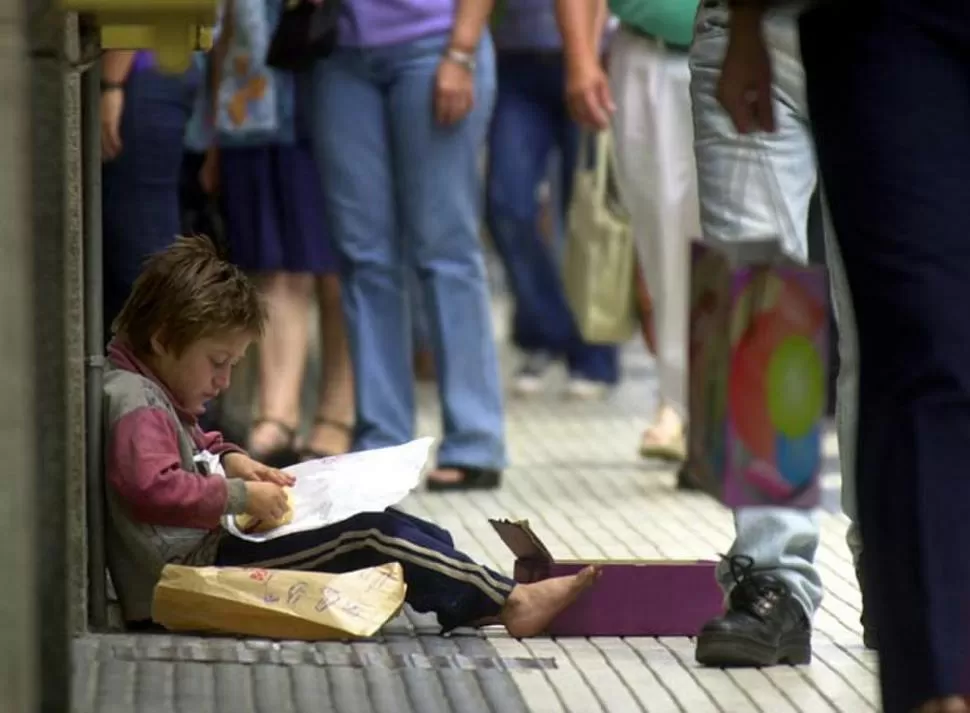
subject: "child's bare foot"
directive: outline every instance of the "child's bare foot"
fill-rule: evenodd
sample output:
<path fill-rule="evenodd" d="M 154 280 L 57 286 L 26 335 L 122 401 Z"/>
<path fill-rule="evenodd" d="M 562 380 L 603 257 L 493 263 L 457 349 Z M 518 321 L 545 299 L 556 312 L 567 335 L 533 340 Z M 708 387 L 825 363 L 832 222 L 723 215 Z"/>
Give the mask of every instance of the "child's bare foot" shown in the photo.
<path fill-rule="evenodd" d="M 926 703 L 921 706 L 918 713 L 968 713 L 970 709 L 966 698 L 961 696 L 951 696 L 946 698 L 933 700 Z"/>
<path fill-rule="evenodd" d="M 501 620 L 512 637 L 517 638 L 524 638 L 536 636 L 542 633 L 555 617 L 567 607 L 585 590 L 595 583 L 601 571 L 596 566 L 588 566 L 575 575 L 553 578 L 530 584 L 520 584 L 514 588 L 501 613 Z"/>

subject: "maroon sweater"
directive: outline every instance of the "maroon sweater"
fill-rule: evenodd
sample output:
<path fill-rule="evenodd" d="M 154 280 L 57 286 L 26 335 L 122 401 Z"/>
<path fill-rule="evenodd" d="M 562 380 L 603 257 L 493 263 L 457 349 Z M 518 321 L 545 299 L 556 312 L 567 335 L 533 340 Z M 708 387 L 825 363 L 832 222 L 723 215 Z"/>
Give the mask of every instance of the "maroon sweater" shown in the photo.
<path fill-rule="evenodd" d="M 196 458 L 204 450 L 217 457 L 242 449 L 225 441 L 219 432 L 203 433 L 194 415 L 179 405 L 171 393 L 123 342 L 116 340 L 109 345 L 104 384 L 105 432 L 105 470 L 108 500 L 108 521 L 107 544 L 109 565 L 127 620 L 150 619 L 151 596 L 163 566 L 169 562 L 199 565 L 212 564 L 221 532 L 220 521 L 223 514 L 244 512 L 246 503 L 245 482 L 211 474 Z"/>

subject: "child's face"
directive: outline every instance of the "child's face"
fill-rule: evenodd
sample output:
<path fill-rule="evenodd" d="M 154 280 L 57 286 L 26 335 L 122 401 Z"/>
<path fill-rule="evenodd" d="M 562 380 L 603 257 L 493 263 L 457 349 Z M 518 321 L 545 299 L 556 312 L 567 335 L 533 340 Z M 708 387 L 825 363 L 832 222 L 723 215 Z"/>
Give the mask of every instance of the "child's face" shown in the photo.
<path fill-rule="evenodd" d="M 248 334 L 236 332 L 221 336 L 207 337 L 194 342 L 177 357 L 166 348 L 156 345 L 156 353 L 153 366 L 157 374 L 184 408 L 196 415 L 204 413 L 206 403 L 214 398 L 229 387 L 232 368 L 242 359 L 252 339 Z"/>

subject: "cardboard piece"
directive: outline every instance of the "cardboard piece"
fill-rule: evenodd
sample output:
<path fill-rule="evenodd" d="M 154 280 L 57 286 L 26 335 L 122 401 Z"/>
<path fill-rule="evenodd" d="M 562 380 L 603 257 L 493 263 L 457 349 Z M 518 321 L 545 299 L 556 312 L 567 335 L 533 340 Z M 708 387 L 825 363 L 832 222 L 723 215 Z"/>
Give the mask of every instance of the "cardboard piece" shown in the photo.
<path fill-rule="evenodd" d="M 715 561 L 635 560 L 564 560 L 554 558 L 526 521 L 490 520 L 491 525 L 516 557 L 513 576 L 518 583 L 531 583 L 554 577 L 574 574 L 589 564 L 601 565 L 602 575 L 598 582 L 552 622 L 545 633 L 551 636 L 696 636 L 705 623 L 723 612 L 723 595 L 715 579 Z"/>
<path fill-rule="evenodd" d="M 828 286 L 824 268 L 797 265 L 778 255 L 777 241 L 743 241 L 730 245 L 696 241 L 692 244 L 690 296 L 688 478 L 729 507 L 766 506 L 813 508 L 819 504 L 822 436 L 828 389 Z"/>
<path fill-rule="evenodd" d="M 399 612 L 404 602 L 406 588 L 401 565 L 397 562 L 341 574 L 230 567 L 190 567 L 178 565 L 166 565 L 154 592 L 152 619 L 171 631 L 227 634 L 293 640 L 328 640 L 373 636 Z"/>

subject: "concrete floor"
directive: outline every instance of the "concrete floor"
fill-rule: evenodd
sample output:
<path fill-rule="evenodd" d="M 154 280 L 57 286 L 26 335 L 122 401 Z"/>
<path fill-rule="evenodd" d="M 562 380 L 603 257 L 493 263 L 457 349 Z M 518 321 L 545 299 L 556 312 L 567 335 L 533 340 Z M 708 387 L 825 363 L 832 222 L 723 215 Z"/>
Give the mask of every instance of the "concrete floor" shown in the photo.
<path fill-rule="evenodd" d="M 76 643 L 75 709 L 76 713 L 204 711 L 301 711 L 502 711 L 595 713 L 672 712 L 860 713 L 879 709 L 875 655 L 863 649 L 859 621 L 860 599 L 844 535 L 848 520 L 837 509 L 839 478 L 835 440 L 830 433 L 825 440 L 829 512 L 822 514 L 822 543 L 818 559 L 827 594 L 815 620 L 813 664 L 800 667 L 727 671 L 698 668 L 693 659 L 693 642 L 688 638 L 513 640 L 500 631 L 441 638 L 432 620 L 399 619 L 381 640 L 352 644 L 309 645 L 117 635 L 92 637 Z M 652 360 L 641 348 L 632 345 L 624 353 L 624 383 L 610 399 L 593 403 L 567 402 L 560 397 L 563 375 L 551 382 L 549 393 L 531 401 L 507 400 L 507 433 L 512 462 L 501 490 L 487 493 L 436 495 L 416 493 L 405 507 L 452 530 L 460 546 L 500 570 L 509 571 L 513 558 L 486 521 L 488 517 L 529 519 L 556 557 L 713 559 L 728 548 L 734 535 L 730 513 L 705 495 L 676 492 L 671 468 L 637 459 L 636 445 L 652 400 Z M 437 435 L 438 413 L 433 386 L 419 388 L 419 434 Z M 515 357 L 504 348 L 502 365 L 511 372 Z M 507 324 L 501 303 L 496 304 L 497 325 Z"/>

